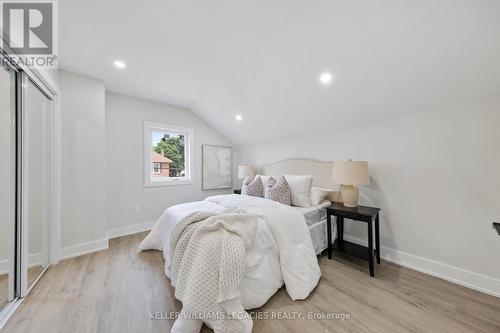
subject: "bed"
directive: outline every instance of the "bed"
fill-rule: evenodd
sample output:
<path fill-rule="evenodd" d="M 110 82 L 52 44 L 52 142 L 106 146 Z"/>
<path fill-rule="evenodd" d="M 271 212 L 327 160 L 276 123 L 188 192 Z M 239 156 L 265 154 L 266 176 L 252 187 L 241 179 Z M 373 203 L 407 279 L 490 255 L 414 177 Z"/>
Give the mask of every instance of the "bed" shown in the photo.
<path fill-rule="evenodd" d="M 328 188 L 333 190 L 326 199 L 330 202 L 341 202 L 340 187 L 332 182 L 333 162 L 298 158 L 281 160 L 270 164 L 263 164 L 259 171 L 261 175 L 278 177 L 285 174 L 298 175 L 313 175 L 313 187 Z M 300 211 L 304 216 L 310 232 L 311 237 L 316 254 L 319 254 L 327 248 L 327 232 L 326 211 L 325 207 L 329 205 L 328 202 L 320 205 L 306 208 L 298 207 L 293 207 Z M 332 223 L 332 241 L 336 240 L 336 224 Z"/>
<path fill-rule="evenodd" d="M 140 246 L 140 250 L 151 249 L 162 250 L 165 260 L 165 274 L 170 278 L 170 236 L 179 221 L 193 213 L 201 211 L 216 214 L 232 211 L 244 211 L 258 216 L 256 232 L 252 245 L 246 250 L 244 272 L 239 289 L 239 300 L 243 309 L 251 309 L 260 307 L 285 284 L 286 289 L 291 298 L 296 300 L 305 299 L 316 286 L 321 274 L 315 256 L 327 248 L 326 233 L 326 213 L 325 208 L 329 203 L 325 202 L 317 206 L 304 208 L 286 206 L 267 199 L 234 194 L 209 197 L 202 201 L 182 204 L 170 207 L 164 212 Z M 286 174 L 308 174 L 313 176 L 313 186 L 333 189 L 331 178 L 333 163 L 294 159 L 261 166 L 261 175 L 279 176 Z M 190 323 L 186 321 L 177 327 L 180 331 L 199 331 L 199 323 Z M 335 193 L 331 194 L 330 200 L 335 200 Z M 337 234 L 332 229 L 332 235 Z"/>

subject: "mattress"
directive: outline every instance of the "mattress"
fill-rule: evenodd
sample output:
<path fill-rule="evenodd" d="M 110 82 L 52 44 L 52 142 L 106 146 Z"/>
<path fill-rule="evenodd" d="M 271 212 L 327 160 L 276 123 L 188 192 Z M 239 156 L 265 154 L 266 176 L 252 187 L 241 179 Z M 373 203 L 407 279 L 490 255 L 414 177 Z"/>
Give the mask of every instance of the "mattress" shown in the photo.
<path fill-rule="evenodd" d="M 319 254 L 328 247 L 327 236 L 327 229 L 326 208 L 331 204 L 328 200 L 318 206 L 308 207 L 307 208 L 301 207 L 293 207 L 302 212 L 310 231 L 311 238 L 315 252 L 318 255 Z M 335 219 L 333 217 L 331 229 L 332 233 L 332 242 L 334 242 L 337 236 Z"/>
<path fill-rule="evenodd" d="M 327 248 L 328 244 L 327 239 L 327 222 L 326 218 L 310 226 L 309 227 L 312 242 L 315 252 L 317 255 Z M 332 244 L 336 240 L 337 236 L 336 229 L 336 223 L 332 223 L 331 229 L 332 235 Z"/>
<path fill-rule="evenodd" d="M 328 201 L 324 201 L 324 202 L 317 206 L 307 207 L 293 207 L 298 210 L 303 214 L 305 219 L 308 226 L 311 226 L 325 219 L 326 219 L 326 207 L 330 206 L 331 203 Z"/>

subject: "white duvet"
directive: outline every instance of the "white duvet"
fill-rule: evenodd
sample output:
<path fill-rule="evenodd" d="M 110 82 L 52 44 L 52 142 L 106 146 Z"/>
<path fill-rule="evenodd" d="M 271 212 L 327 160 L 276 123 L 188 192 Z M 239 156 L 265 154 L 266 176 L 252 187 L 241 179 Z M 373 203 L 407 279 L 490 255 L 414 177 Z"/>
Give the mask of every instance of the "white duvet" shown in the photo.
<path fill-rule="evenodd" d="M 193 212 L 200 211 L 219 213 L 231 208 L 244 210 L 251 214 L 258 214 L 257 231 L 253 243 L 247 251 L 245 260 L 246 264 L 245 273 L 241 283 L 240 292 L 241 303 L 245 309 L 252 309 L 262 306 L 285 282 L 286 290 L 293 300 L 306 298 L 318 283 L 321 275 L 316 256 L 311 240 L 310 234 L 303 215 L 298 211 L 292 208 L 267 199 L 248 196 L 231 194 L 209 197 L 203 201 L 180 204 L 166 209 L 154 226 L 150 233 L 140 245 L 139 250 L 153 249 L 162 250 L 165 260 L 165 274 L 169 277 L 168 266 L 170 243 L 170 233 L 174 225 L 184 217 Z"/>

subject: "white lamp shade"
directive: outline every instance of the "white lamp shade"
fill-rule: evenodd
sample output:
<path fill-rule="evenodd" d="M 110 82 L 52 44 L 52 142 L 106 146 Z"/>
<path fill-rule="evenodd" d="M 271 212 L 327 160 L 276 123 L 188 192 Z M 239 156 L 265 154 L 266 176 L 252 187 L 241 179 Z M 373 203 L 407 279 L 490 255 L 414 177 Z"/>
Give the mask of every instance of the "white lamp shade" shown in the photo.
<path fill-rule="evenodd" d="M 240 165 L 238 168 L 238 178 L 241 179 L 245 178 L 248 176 L 254 177 L 255 175 L 255 170 L 252 166 L 244 165 Z"/>
<path fill-rule="evenodd" d="M 363 185 L 369 185 L 368 162 L 366 161 L 350 161 L 335 161 L 333 169 L 333 182 L 337 184 L 346 185 L 352 185 L 356 186 Z"/>

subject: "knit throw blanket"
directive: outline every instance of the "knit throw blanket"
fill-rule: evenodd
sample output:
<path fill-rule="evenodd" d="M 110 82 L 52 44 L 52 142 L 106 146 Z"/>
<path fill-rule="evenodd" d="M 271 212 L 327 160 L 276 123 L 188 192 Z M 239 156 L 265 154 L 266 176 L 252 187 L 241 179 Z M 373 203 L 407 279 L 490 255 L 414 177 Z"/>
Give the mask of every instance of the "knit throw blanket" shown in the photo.
<path fill-rule="evenodd" d="M 201 322 L 205 322 L 216 332 L 251 332 L 252 326 L 252 321 L 249 315 L 244 310 L 239 299 L 240 283 L 245 271 L 245 258 L 246 250 L 252 243 L 257 229 L 257 216 L 239 212 L 224 213 L 219 215 L 203 212 L 196 212 L 187 216 L 177 223 L 171 233 L 169 271 L 172 284 L 175 288 L 175 295 L 183 304 L 182 310 L 171 331 L 191 331 L 186 325 L 186 321 L 197 322 L 201 328 Z"/>

